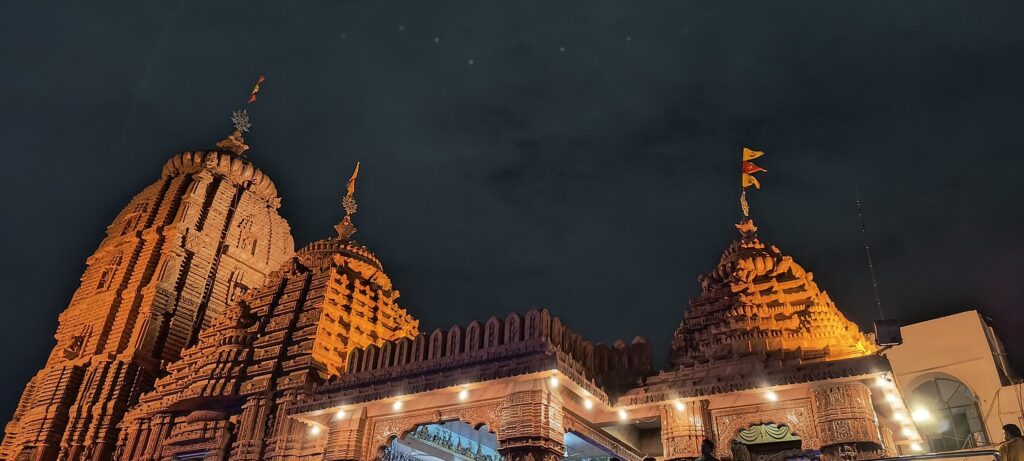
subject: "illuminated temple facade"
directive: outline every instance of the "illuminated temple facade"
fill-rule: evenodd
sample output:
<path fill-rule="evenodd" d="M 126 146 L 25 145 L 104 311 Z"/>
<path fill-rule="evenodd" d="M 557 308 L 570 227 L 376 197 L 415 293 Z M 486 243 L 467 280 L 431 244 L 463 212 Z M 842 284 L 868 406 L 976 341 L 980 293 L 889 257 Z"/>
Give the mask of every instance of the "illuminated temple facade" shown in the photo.
<path fill-rule="evenodd" d="M 0 447 L 0 459 L 33 461 L 124 460 L 259 460 L 506 461 L 694 459 L 704 438 L 716 442 L 717 457 L 739 461 L 823 460 L 846 461 L 872 459 L 919 449 L 920 439 L 886 359 L 796 261 L 760 239 L 753 221 L 745 218 L 717 266 L 698 279 L 702 290 L 686 310 L 672 341 L 669 367 L 659 372 L 652 364 L 652 346 L 641 337 L 608 345 L 590 343 L 546 309 L 512 313 L 427 332 L 398 302 L 399 294 L 375 254 L 354 239 L 355 173 L 350 181 L 336 235 L 294 251 L 288 225 L 276 212 L 280 202 L 272 182 L 251 164 L 238 131 L 212 151 L 185 152 L 166 162 L 161 179 L 136 196 L 108 229 L 107 237 L 89 260 L 81 285 L 60 319 L 56 345 L 44 368 L 28 383 Z"/>

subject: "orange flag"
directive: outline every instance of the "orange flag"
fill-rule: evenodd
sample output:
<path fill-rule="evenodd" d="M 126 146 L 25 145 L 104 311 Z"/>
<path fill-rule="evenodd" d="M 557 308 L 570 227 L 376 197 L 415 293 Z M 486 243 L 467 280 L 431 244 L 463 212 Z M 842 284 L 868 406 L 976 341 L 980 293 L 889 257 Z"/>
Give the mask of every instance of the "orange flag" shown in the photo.
<path fill-rule="evenodd" d="M 251 92 L 250 97 L 247 104 L 251 104 L 257 100 L 256 96 L 260 89 L 260 84 L 265 81 L 265 76 L 261 75 L 258 78 L 258 79 Z"/>
<path fill-rule="evenodd" d="M 760 184 L 754 176 L 743 172 L 742 177 L 742 187 L 745 188 L 752 186 L 760 190 Z"/>
<path fill-rule="evenodd" d="M 750 174 L 758 172 L 764 172 L 768 171 L 764 169 L 750 161 L 742 161 L 742 172 L 745 173 Z"/>
<path fill-rule="evenodd" d="M 743 161 L 748 161 L 756 159 L 764 155 L 764 152 L 760 151 L 755 151 L 751 149 L 745 147 L 743 150 Z"/>

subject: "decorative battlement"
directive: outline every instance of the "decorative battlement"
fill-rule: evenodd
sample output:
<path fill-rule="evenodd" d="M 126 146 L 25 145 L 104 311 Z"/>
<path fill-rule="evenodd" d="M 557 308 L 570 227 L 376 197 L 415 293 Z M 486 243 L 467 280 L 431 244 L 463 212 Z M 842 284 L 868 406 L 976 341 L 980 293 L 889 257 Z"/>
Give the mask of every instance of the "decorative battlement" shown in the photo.
<path fill-rule="evenodd" d="M 340 399 L 350 403 L 369 401 L 393 396 L 399 387 L 404 393 L 417 393 L 472 382 L 479 382 L 557 369 L 592 394 L 607 402 L 609 393 L 613 396 L 629 388 L 641 385 L 652 373 L 650 345 L 641 337 L 636 337 L 630 346 L 620 341 L 611 346 L 591 343 L 565 326 L 545 309 L 533 309 L 523 316 L 513 312 L 503 319 L 492 317 L 482 324 L 475 321 L 464 327 L 457 325 L 446 331 L 438 328 L 431 333 L 351 350 L 347 362 L 348 372 L 319 387 L 313 393 L 325 397 L 296 409 L 296 412 L 316 410 Z"/>

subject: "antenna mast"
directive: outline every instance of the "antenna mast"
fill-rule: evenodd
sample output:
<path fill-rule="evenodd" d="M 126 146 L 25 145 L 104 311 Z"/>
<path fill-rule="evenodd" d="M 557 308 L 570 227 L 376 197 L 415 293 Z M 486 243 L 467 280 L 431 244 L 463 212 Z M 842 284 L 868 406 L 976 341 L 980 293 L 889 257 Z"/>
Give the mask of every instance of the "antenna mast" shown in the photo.
<path fill-rule="evenodd" d="M 867 232 L 864 217 L 862 202 L 860 197 L 859 186 L 855 184 L 855 191 L 858 214 L 863 242 L 874 293 L 875 302 L 880 316 L 880 320 L 885 320 L 885 315 L 882 306 L 879 291 L 876 273 L 871 254 Z"/>

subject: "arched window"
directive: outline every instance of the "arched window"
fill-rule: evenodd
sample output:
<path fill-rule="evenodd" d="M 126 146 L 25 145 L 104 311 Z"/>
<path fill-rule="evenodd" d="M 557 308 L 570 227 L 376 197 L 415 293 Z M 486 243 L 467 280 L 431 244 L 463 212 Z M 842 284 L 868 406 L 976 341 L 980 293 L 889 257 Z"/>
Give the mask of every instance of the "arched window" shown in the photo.
<path fill-rule="evenodd" d="M 912 391 L 910 400 L 911 410 L 924 437 L 933 451 L 950 451 L 987 445 L 989 440 L 986 434 L 976 396 L 960 381 L 950 378 L 936 378 L 924 382 Z"/>

